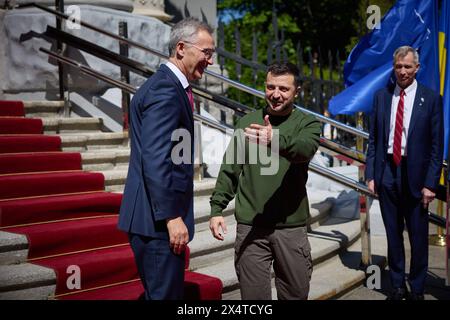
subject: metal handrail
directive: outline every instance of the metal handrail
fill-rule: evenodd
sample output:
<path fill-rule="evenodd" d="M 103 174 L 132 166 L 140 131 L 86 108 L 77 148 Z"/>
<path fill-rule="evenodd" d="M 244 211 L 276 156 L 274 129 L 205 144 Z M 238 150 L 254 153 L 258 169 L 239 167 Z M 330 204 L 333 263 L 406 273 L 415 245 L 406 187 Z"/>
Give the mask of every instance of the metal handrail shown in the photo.
<path fill-rule="evenodd" d="M 169 57 L 158 50 L 148 47 L 136 42 L 115 34 L 104 30 L 80 20 L 79 24 L 90 29 L 113 38 L 121 42 L 151 53 L 163 59 L 167 60 Z M 322 115 L 297 105 L 294 106 L 305 113 L 315 116 L 320 121 L 331 125 L 337 128 L 368 140 L 369 135 L 367 132 L 358 129 Z M 264 98 L 265 97 L 264 93 L 260 91 L 233 80 L 208 70 L 204 70 L 205 74 L 214 78 L 235 88 L 260 98 Z M 22 7 L 33 6 L 67 20 L 71 18 L 68 15 L 35 3 L 30 3 L 22 6 Z"/>
<path fill-rule="evenodd" d="M 126 83 L 112 78 L 105 74 L 83 65 L 76 61 L 67 57 L 58 54 L 52 51 L 41 47 L 39 50 L 47 54 L 53 58 L 59 61 L 69 65 L 76 68 L 82 72 L 97 79 L 99 79 L 129 93 L 134 94 L 136 93 L 137 89 L 130 85 Z M 215 122 L 206 117 L 199 114 L 194 113 L 194 119 L 202 122 L 213 128 L 226 132 L 233 129 L 217 122 Z"/>
<path fill-rule="evenodd" d="M 44 48 L 40 48 L 39 50 L 47 54 L 57 60 L 70 65 L 78 69 L 82 72 L 88 75 L 106 82 L 130 93 L 136 93 L 136 88 L 124 82 L 113 79 L 102 73 L 80 64 L 80 63 L 71 59 L 60 55 Z M 339 183 L 356 191 L 367 197 L 377 198 L 378 196 L 370 191 L 367 186 L 357 181 L 335 172 L 325 167 L 309 162 L 309 168 L 312 171 L 333 181 Z M 207 118 L 198 114 L 194 114 L 195 118 L 210 126 L 227 133 L 231 129 L 219 123 L 214 122 Z M 445 219 L 433 213 L 429 212 L 430 218 L 431 216 L 430 222 L 437 225 L 445 228 L 446 223 Z"/>
<path fill-rule="evenodd" d="M 104 60 L 106 56 L 108 62 L 115 64 L 130 71 L 145 77 L 151 76 L 155 71 L 151 68 L 143 64 L 126 57 L 120 55 L 86 40 L 80 38 L 66 32 L 48 26 L 46 31 L 42 34 L 46 37 L 57 39 L 62 39 L 63 42 L 78 49 L 93 55 Z M 220 95 L 213 93 L 198 85 L 192 84 L 193 90 L 197 97 L 215 102 L 228 108 L 234 110 L 237 115 L 241 116 L 249 111 L 253 111 L 253 109 Z M 321 147 L 327 149 L 326 153 L 335 152 L 345 156 L 350 159 L 361 163 L 365 163 L 365 154 L 328 139 L 322 137 L 320 143 Z"/>
<path fill-rule="evenodd" d="M 88 75 L 106 82 L 130 93 L 136 93 L 136 88 L 124 82 L 113 79 L 102 73 L 82 65 L 78 62 L 66 57 L 60 55 L 44 48 L 40 48 L 39 50 L 60 61 L 78 69 L 82 72 Z M 371 192 L 367 186 L 359 182 L 327 168 L 314 163 L 310 162 L 309 167 L 310 170 L 324 177 L 332 180 L 356 191 L 366 196 L 374 198 L 379 198 L 375 193 Z M 194 118 L 210 126 L 223 132 L 228 133 L 231 128 L 228 127 L 213 121 L 199 114 L 194 114 Z M 429 221 L 440 226 L 445 227 L 445 219 L 431 212 L 429 212 L 431 219 Z"/>
<path fill-rule="evenodd" d="M 39 50 L 45 53 L 59 61 L 67 64 L 78 69 L 82 72 L 93 77 L 101 80 L 114 86 L 122 89 L 130 93 L 135 93 L 136 89 L 132 86 L 128 84 L 118 80 L 113 79 L 106 75 L 100 72 L 86 66 L 72 59 L 63 56 L 56 53 L 52 51 L 41 47 Z"/>
<path fill-rule="evenodd" d="M 199 114 L 195 113 L 193 115 L 195 120 L 199 121 L 206 124 L 211 127 L 219 130 L 227 134 L 228 133 L 231 131 L 234 131 L 234 128 L 226 126 L 218 122 L 215 122 L 208 118 Z"/>
<path fill-rule="evenodd" d="M 121 81 L 116 80 L 100 72 L 85 66 L 72 59 L 63 56 L 44 48 L 40 48 L 39 50 L 60 61 L 78 69 L 82 72 L 95 78 L 99 79 L 126 91 L 133 94 L 137 92 L 136 88 Z M 323 175 L 337 182 L 340 182 L 346 186 L 350 187 L 369 196 L 377 197 L 376 195 L 370 192 L 366 186 L 358 182 L 319 165 L 310 162 L 310 167 L 313 171 Z M 215 128 L 224 132 L 228 132 L 231 128 L 215 122 L 199 114 L 194 114 L 195 118 Z"/>
<path fill-rule="evenodd" d="M 83 39 L 81 39 L 75 36 L 48 26 L 46 31 L 43 33 L 46 37 L 62 39 L 63 42 L 90 54 L 102 59 L 106 57 L 108 61 L 128 70 L 136 73 L 145 77 L 151 76 L 154 72 L 154 70 L 143 64 L 122 56 Z M 209 91 L 196 85 L 193 85 L 193 90 L 198 97 L 216 102 L 217 103 L 232 109 L 239 115 L 244 115 L 246 111 L 254 111 L 252 109 Z M 355 161 L 359 161 L 361 163 L 365 163 L 365 155 L 362 153 L 322 137 L 320 143 L 322 148 L 325 148 L 327 153 L 334 152 L 345 156 Z M 106 75 L 98 75 L 103 78 Z M 72 64 L 76 64 L 75 60 Z M 78 64 L 81 68 L 83 66 Z"/>

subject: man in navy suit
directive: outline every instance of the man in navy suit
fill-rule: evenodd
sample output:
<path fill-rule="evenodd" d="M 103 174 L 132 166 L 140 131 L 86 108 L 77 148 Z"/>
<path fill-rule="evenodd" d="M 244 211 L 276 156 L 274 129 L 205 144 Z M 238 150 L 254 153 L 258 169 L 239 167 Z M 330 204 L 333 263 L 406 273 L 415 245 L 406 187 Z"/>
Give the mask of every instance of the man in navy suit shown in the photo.
<path fill-rule="evenodd" d="M 389 299 L 400 300 L 407 298 L 414 300 L 422 300 L 428 265 L 428 205 L 434 199 L 440 176 L 443 157 L 443 123 L 442 106 L 439 94 L 418 83 L 415 78 L 420 66 L 417 50 L 404 45 L 394 52 L 394 70 L 396 78 L 396 86 L 382 89 L 375 93 L 373 111 L 370 120 L 370 134 L 367 154 L 366 177 L 370 191 L 378 193 L 383 221 L 385 226 L 388 244 L 388 259 L 390 279 L 393 289 Z M 405 279 L 405 254 L 403 236 L 405 221 L 411 248 L 410 272 L 408 277 L 411 293 L 408 294 Z"/>
<path fill-rule="evenodd" d="M 142 85 L 133 97 L 130 110 L 130 133 L 131 151 L 129 167 L 120 213 L 118 227 L 129 234 L 129 240 L 135 256 L 136 263 L 145 291 L 145 299 L 150 300 L 159 300 L 166 299 L 177 300 L 183 298 L 185 257 L 185 247 L 194 234 L 193 197 L 193 95 L 188 81 L 199 80 L 207 66 L 212 64 L 212 56 L 215 50 L 211 27 L 193 18 L 187 18 L 175 25 L 171 31 L 169 43 L 169 62 L 160 66 L 159 70 Z M 192 149 L 179 152 L 173 150 L 179 142 L 186 146 L 186 141 L 177 141 L 180 136 L 188 140 L 187 145 Z M 179 161 L 187 157 L 189 161 Z"/>

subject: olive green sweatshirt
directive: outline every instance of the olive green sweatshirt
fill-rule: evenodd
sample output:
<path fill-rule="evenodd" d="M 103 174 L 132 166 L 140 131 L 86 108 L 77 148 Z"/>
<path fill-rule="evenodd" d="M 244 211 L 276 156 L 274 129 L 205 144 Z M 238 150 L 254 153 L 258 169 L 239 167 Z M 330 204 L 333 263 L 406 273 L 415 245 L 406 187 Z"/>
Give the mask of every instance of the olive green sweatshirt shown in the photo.
<path fill-rule="evenodd" d="M 321 129 L 320 123 L 312 116 L 295 109 L 287 116 L 277 116 L 269 115 L 269 120 L 274 130 L 271 146 L 267 147 L 258 145 L 245 139 L 239 140 L 244 128 L 248 127 L 253 123 L 264 125 L 265 110 L 261 109 L 245 116 L 238 121 L 235 130 L 235 140 L 230 143 L 224 156 L 214 191 L 210 200 L 211 210 L 211 216 L 220 216 L 231 200 L 236 196 L 235 209 L 235 215 L 237 222 L 245 224 L 269 227 L 293 227 L 305 224 L 309 216 L 309 205 L 306 190 L 306 185 L 308 174 L 308 165 L 318 148 Z M 278 153 L 276 149 L 276 138 L 279 143 Z"/>

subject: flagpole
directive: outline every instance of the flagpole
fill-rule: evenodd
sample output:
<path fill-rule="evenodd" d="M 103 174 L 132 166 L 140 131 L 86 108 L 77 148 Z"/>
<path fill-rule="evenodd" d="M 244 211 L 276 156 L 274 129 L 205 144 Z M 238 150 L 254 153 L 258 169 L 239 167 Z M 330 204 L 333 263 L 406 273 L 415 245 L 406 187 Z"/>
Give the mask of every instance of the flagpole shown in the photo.
<path fill-rule="evenodd" d="M 360 210 L 360 217 L 361 239 L 361 266 L 365 268 L 372 264 L 371 253 L 370 230 L 370 220 L 368 196 L 360 194 L 359 198 Z M 364 153 L 364 138 L 357 136 L 356 141 L 356 145 L 357 151 Z M 364 165 L 358 165 L 358 174 L 359 182 L 365 184 Z M 363 129 L 363 113 L 358 111 L 357 116 L 357 128 L 361 130 Z"/>

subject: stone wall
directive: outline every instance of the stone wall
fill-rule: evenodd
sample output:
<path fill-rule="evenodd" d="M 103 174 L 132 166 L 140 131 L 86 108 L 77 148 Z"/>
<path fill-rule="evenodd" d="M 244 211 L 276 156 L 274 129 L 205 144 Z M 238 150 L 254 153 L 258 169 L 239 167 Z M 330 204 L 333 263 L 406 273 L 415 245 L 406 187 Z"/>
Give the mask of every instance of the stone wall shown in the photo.
<path fill-rule="evenodd" d="M 33 37 L 21 43 L 20 36 L 26 36 L 31 31 L 39 34 L 45 31 L 47 25 L 55 26 L 55 17 L 36 8 L 27 8 L 0 12 L 0 36 L 3 40 L 0 52 L 0 89 L 5 93 L 55 91 L 58 87 L 58 73 L 56 63 L 50 60 L 47 55 L 39 51 L 40 47 L 48 49 L 57 47 L 55 43 L 41 37 Z M 127 12 L 89 5 L 80 5 L 81 20 L 114 33 L 118 33 L 118 21 L 126 21 L 128 25 L 128 34 L 130 39 L 151 48 L 167 53 L 167 45 L 171 28 L 155 18 L 133 15 Z M 109 86 L 103 82 L 77 72 L 69 67 L 69 85 L 72 91 L 81 91 L 85 93 L 102 94 Z M 101 72 L 116 79 L 120 79 L 120 69 L 114 65 L 70 47 L 66 52 L 68 56 Z M 119 50 L 118 41 L 81 26 L 81 29 L 65 29 L 69 33 L 95 43 L 118 54 Z M 156 56 L 136 48 L 130 48 L 130 58 L 146 64 L 155 69 L 163 62 Z M 145 79 L 132 73 L 131 84 L 138 87 Z"/>

